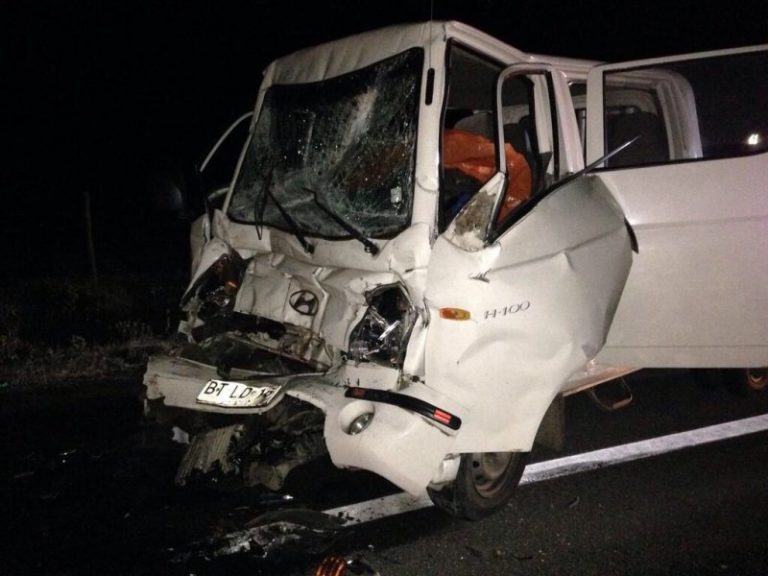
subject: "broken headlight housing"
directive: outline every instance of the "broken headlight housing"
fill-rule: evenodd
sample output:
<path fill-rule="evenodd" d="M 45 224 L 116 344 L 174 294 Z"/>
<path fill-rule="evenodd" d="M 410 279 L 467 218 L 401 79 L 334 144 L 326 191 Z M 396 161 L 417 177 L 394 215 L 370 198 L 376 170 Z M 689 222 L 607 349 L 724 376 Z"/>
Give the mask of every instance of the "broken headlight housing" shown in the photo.
<path fill-rule="evenodd" d="M 184 296 L 180 307 L 204 321 L 214 317 L 227 316 L 233 311 L 237 293 L 242 282 L 246 266 L 246 262 L 234 250 L 219 257 L 200 277 Z"/>
<path fill-rule="evenodd" d="M 387 366 L 400 366 L 403 361 L 409 337 L 414 324 L 416 313 L 404 289 L 399 284 L 379 288 L 366 294 L 368 308 L 363 318 L 352 330 L 349 341 L 349 355 L 355 362 L 370 361 Z"/>

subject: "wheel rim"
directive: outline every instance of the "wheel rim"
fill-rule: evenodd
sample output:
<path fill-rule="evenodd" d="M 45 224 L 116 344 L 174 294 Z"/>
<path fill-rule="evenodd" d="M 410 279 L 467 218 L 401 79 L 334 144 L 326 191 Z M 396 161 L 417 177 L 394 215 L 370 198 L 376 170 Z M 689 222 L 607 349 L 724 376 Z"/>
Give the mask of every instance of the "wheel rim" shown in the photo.
<path fill-rule="evenodd" d="M 473 483 L 477 492 L 481 497 L 490 498 L 496 495 L 505 484 L 505 476 L 516 453 L 508 452 L 490 452 L 488 453 L 478 453 L 472 455 L 472 469 Z"/>
<path fill-rule="evenodd" d="M 746 370 L 746 383 L 749 388 L 755 390 L 760 390 L 765 389 L 768 384 L 768 368 L 752 368 Z"/>

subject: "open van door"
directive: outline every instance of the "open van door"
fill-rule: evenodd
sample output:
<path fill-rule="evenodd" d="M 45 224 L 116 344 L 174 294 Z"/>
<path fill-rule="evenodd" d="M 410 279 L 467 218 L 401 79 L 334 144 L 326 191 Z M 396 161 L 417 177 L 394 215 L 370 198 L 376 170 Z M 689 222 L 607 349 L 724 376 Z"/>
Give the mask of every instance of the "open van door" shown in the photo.
<path fill-rule="evenodd" d="M 572 172 L 564 153 L 564 134 L 576 138 L 578 133 L 565 79 L 548 66 L 519 63 L 501 72 L 497 84 L 495 128 L 496 171 L 474 195 L 436 240 L 429 266 L 426 299 L 431 315 L 427 339 L 426 383 L 449 399 L 445 405 L 456 406 L 463 423 L 452 449 L 463 456 L 454 482 L 431 494 L 436 504 L 462 517 L 476 518 L 503 506 L 523 471 L 518 453 L 530 451 L 544 413 L 571 375 L 586 367 L 603 345 L 632 262 L 631 240 L 620 209 L 599 181 L 582 175 L 559 187 L 553 183 Z M 451 194 L 449 171 L 455 165 L 471 174 L 471 162 L 449 162 L 450 138 L 479 139 L 480 135 L 470 132 L 474 123 L 462 119 L 461 124 L 443 126 L 443 194 Z"/>
<path fill-rule="evenodd" d="M 756 367 L 768 365 L 768 46 L 764 46 L 599 66 L 589 73 L 587 93 L 587 162 L 593 162 L 625 142 L 636 139 L 626 150 L 607 161 L 593 173 L 618 202 L 636 238 L 638 250 L 606 344 L 598 360 L 604 363 L 648 367 Z"/>

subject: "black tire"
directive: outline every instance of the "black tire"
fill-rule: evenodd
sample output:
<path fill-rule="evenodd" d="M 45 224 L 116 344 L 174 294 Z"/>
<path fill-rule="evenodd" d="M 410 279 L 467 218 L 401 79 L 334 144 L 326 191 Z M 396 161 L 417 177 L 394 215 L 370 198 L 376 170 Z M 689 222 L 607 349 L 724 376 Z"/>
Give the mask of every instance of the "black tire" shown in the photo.
<path fill-rule="evenodd" d="M 744 383 L 748 390 L 755 391 L 765 391 L 768 387 L 768 368 L 749 368 L 744 370 Z"/>
<path fill-rule="evenodd" d="M 728 369 L 723 371 L 726 386 L 730 391 L 739 395 L 747 395 L 764 392 L 768 389 L 768 368 L 748 368 L 744 369 Z"/>
<path fill-rule="evenodd" d="M 436 506 L 453 516 L 468 520 L 479 520 L 505 507 L 513 495 L 522 475 L 527 461 L 528 453 L 520 452 L 492 452 L 484 453 L 463 454 L 456 479 L 438 489 L 428 488 L 429 496 Z"/>

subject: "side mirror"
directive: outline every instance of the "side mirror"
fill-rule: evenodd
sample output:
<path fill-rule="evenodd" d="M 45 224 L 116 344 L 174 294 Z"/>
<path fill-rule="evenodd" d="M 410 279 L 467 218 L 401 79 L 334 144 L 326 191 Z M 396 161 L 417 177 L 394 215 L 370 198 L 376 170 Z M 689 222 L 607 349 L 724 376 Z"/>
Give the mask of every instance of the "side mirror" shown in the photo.
<path fill-rule="evenodd" d="M 185 204 L 184 196 L 179 186 L 175 183 L 171 181 L 166 181 L 161 183 L 155 191 L 153 197 L 153 207 L 155 211 L 162 214 L 177 215 L 185 211 Z"/>
<path fill-rule="evenodd" d="M 153 212 L 157 215 L 185 220 L 191 220 L 200 215 L 206 208 L 206 199 L 201 192 L 200 175 L 196 166 L 185 170 L 173 169 L 162 172 L 153 179 L 150 185 Z"/>

